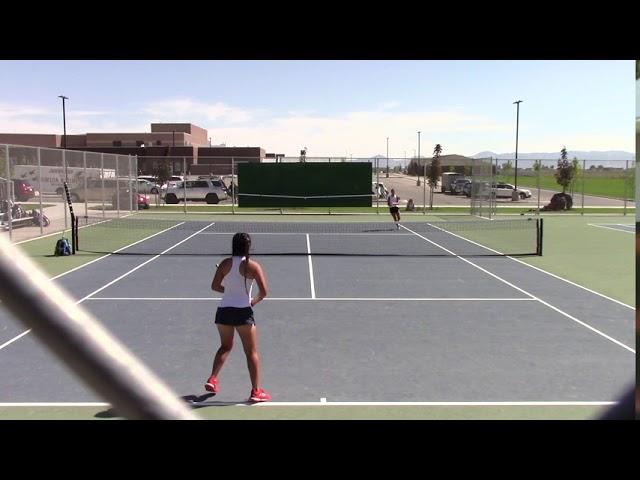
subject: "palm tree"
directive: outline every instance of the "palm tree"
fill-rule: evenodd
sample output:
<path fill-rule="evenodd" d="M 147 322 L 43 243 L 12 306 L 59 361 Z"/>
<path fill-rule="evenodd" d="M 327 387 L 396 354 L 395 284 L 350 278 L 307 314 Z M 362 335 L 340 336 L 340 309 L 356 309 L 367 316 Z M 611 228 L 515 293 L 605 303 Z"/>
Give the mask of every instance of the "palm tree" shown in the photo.
<path fill-rule="evenodd" d="M 428 180 L 430 187 L 430 210 L 434 209 L 433 208 L 433 191 L 436 186 L 441 173 L 440 159 L 439 158 L 443 150 L 442 146 L 440 144 L 436 144 L 434 148 L 432 161 L 430 167 L 428 175 Z"/>

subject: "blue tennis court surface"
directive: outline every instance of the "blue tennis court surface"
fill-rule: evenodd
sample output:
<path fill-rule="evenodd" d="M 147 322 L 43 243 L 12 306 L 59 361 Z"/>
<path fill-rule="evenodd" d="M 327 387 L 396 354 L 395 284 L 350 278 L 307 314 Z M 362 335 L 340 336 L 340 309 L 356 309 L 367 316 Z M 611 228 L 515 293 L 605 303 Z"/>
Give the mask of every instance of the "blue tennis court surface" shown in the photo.
<path fill-rule="evenodd" d="M 255 255 L 266 273 L 270 295 L 255 308 L 263 384 L 276 402 L 453 402 L 612 402 L 635 375 L 635 338 L 634 309 L 503 255 L 498 257 L 453 233 L 439 232 L 433 235 L 405 228 L 362 233 L 282 232 L 252 233 L 256 249 L 276 253 L 296 247 L 301 255 Z M 225 255 L 190 255 L 214 242 L 221 248 L 230 244 L 230 233 L 215 231 L 215 226 L 200 231 L 168 231 L 149 239 L 164 255 L 141 255 L 144 241 L 118 255 L 108 255 L 56 280 L 180 395 L 202 395 L 219 338 L 213 320 L 219 295 L 210 289 L 213 272 Z M 3 313 L 0 319 L 0 403 L 102 402 L 17 322 Z M 239 338 L 219 378 L 221 390 L 214 400 L 221 402 L 242 402 L 247 398 L 250 384 L 242 348 Z M 331 255 L 340 249 L 372 251 L 367 255 Z M 393 252 L 419 252 L 421 247 L 434 252 L 393 256 Z M 380 247 L 390 254 L 376 255 Z"/>

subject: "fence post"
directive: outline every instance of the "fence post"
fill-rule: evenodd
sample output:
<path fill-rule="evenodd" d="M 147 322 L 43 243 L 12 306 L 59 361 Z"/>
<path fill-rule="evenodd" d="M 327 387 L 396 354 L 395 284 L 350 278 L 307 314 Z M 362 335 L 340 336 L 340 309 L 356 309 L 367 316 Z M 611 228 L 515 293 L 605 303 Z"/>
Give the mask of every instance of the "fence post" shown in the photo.
<path fill-rule="evenodd" d="M 65 181 L 68 185 L 67 171 L 66 158 L 66 150 L 62 149 L 62 160 L 65 179 Z M 68 223 L 67 210 L 66 202 L 62 202 L 65 203 L 64 214 L 64 219 L 65 231 L 68 227 Z"/>
<path fill-rule="evenodd" d="M 104 153 L 101 153 L 101 187 L 102 209 L 102 213 L 103 219 L 105 218 L 106 214 L 105 210 L 104 191 Z"/>
<path fill-rule="evenodd" d="M 235 165 L 234 158 L 233 156 L 231 159 L 231 190 L 232 198 L 231 196 L 232 204 L 232 214 L 235 214 L 235 193 L 236 187 L 234 187 L 234 174 L 235 170 L 234 165 Z"/>
<path fill-rule="evenodd" d="M 115 155 L 115 167 L 116 195 L 116 200 L 117 216 L 119 219 L 120 215 L 120 198 L 119 187 L 120 181 L 119 183 L 120 178 L 119 163 L 119 155 Z"/>
<path fill-rule="evenodd" d="M 43 221 L 44 217 L 43 213 L 42 196 L 42 186 L 41 173 L 42 175 L 41 168 L 41 154 L 40 149 L 38 146 L 37 151 L 38 178 L 39 201 L 40 219 L 40 231 L 41 237 L 43 234 Z"/>
<path fill-rule="evenodd" d="M 84 201 L 85 207 L 85 218 L 88 218 L 88 211 L 87 194 L 88 196 L 87 187 L 87 174 L 86 167 L 87 169 L 86 162 L 86 152 L 83 152 L 83 177 L 84 193 L 85 203 Z"/>
<path fill-rule="evenodd" d="M 5 145 L 6 164 L 7 174 L 6 182 L 7 184 L 7 221 L 9 228 L 9 236 L 10 242 L 12 239 L 12 190 L 11 171 L 11 167 L 9 155 L 9 145 Z"/>
<path fill-rule="evenodd" d="M 379 167 L 378 169 L 379 159 L 377 158 L 375 159 L 376 169 L 376 186 L 375 190 L 376 198 L 376 206 L 377 212 L 375 213 L 379 214 Z"/>
<path fill-rule="evenodd" d="M 187 212 L 187 190 L 186 186 L 187 180 L 186 161 L 186 157 L 183 157 L 183 182 L 184 202 L 184 213 L 186 216 Z"/>
<path fill-rule="evenodd" d="M 581 215 L 584 216 L 584 205 L 585 185 L 586 165 L 586 160 L 583 160 L 583 164 L 582 183 L 582 198 L 581 211 Z"/>
<path fill-rule="evenodd" d="M 623 177 L 624 189 L 624 202 L 623 215 L 626 216 L 627 212 L 627 172 L 629 167 L 629 163 L 628 159 L 625 163 L 625 168 Z"/>

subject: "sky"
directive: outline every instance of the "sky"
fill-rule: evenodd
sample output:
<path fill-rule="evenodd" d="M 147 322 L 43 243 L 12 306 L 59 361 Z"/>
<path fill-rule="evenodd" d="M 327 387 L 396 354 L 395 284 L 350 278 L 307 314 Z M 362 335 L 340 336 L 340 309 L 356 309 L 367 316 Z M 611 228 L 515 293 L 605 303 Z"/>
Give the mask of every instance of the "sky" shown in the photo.
<path fill-rule="evenodd" d="M 110 132 L 149 132 L 151 122 L 190 122 L 208 130 L 212 143 L 230 146 L 259 146 L 269 152 L 295 156 L 306 146 L 308 156 L 368 157 L 387 154 L 387 137 L 390 158 L 416 155 L 420 130 L 420 154 L 429 157 L 438 142 L 443 148 L 443 154 L 473 155 L 483 151 L 506 153 L 515 152 L 517 107 L 512 103 L 519 99 L 518 152 L 559 152 L 563 146 L 572 151 L 620 150 L 635 153 L 636 82 L 634 61 L 558 61 L 480 61 L 360 61 L 245 61 L 103 61 L 0 61 L 0 133 L 62 133 L 62 103 L 58 95 L 66 95 L 67 133 Z"/>

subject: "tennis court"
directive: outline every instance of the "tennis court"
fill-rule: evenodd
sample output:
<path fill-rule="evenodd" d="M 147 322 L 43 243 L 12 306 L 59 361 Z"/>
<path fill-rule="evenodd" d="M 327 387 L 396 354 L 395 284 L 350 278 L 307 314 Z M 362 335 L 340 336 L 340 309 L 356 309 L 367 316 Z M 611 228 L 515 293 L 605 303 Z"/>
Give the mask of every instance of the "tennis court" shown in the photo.
<path fill-rule="evenodd" d="M 253 407 L 312 405 L 439 405 L 464 406 L 500 405 L 527 406 L 545 405 L 602 406 L 615 401 L 636 370 L 633 308 L 523 263 L 517 255 L 535 255 L 541 247 L 541 231 L 535 220 L 495 222 L 448 222 L 409 222 L 397 230 L 392 223 L 249 222 L 239 223 L 201 220 L 185 222 L 122 224 L 111 222 L 88 224 L 78 232 L 80 251 L 111 253 L 59 277 L 57 281 L 181 396 L 193 398 L 206 394 L 203 388 L 219 340 L 212 320 L 219 296 L 209 288 L 216 264 L 229 254 L 232 233 L 240 230 L 252 234 L 254 258 L 264 266 L 270 294 L 255 310 L 264 387 L 272 394 L 273 402 Z M 17 323 L 2 313 L 0 335 L 0 404 L 100 404 L 101 400 Z M 219 378 L 221 391 L 202 405 L 235 405 L 245 403 L 250 384 L 239 338 Z"/>

